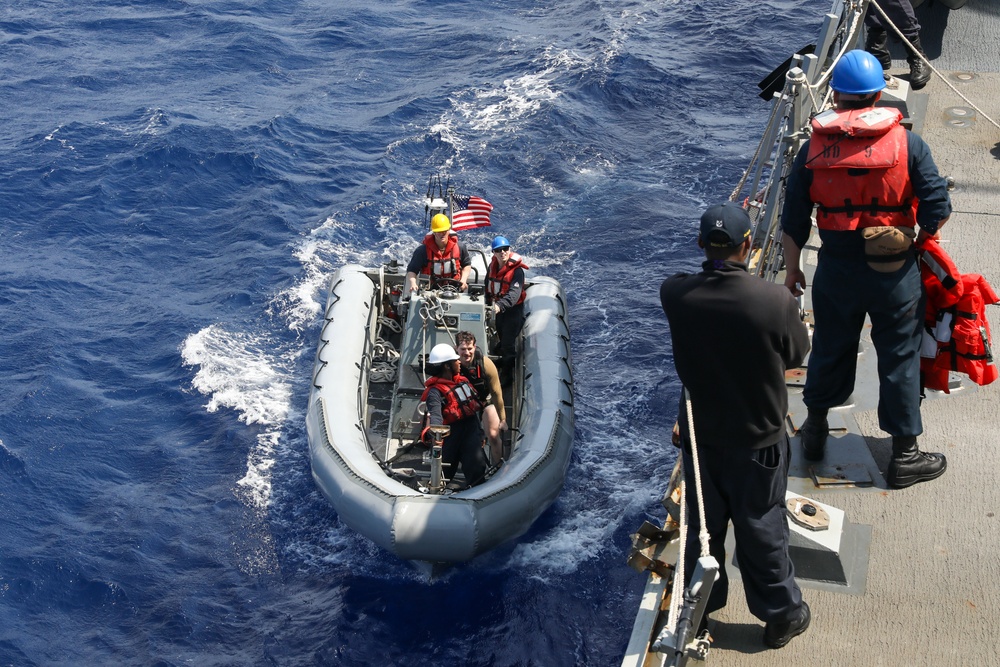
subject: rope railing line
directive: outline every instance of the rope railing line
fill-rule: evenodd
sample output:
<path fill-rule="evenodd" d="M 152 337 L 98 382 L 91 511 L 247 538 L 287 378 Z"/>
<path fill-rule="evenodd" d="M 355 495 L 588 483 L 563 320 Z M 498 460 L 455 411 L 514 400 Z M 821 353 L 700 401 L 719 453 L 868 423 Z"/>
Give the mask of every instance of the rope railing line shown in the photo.
<path fill-rule="evenodd" d="M 665 627 L 672 633 L 676 633 L 676 629 L 684 597 L 677 592 L 685 590 L 685 557 L 687 538 L 687 504 L 685 500 L 686 489 L 682 474 L 680 479 L 679 528 L 679 549 L 677 561 L 671 586 L 672 591 L 669 608 L 668 619 Z M 678 456 L 683 457 L 683 452 Z"/>

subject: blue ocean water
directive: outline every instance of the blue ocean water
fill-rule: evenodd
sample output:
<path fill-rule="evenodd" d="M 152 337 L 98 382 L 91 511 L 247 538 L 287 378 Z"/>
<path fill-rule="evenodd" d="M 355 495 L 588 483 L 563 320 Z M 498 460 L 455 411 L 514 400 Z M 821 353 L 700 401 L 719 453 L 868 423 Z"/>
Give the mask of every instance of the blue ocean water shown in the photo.
<path fill-rule="evenodd" d="M 673 460 L 666 434 L 673 421 L 677 391 L 657 288 L 665 275 L 699 265 L 694 222 L 706 206 L 727 198 L 756 148 L 768 111 L 754 84 L 815 34 L 827 4 L 790 0 L 503 0 L 267 1 L 215 0 L 5 0 L 0 7 L 0 417 L 0 665 L 615 665 L 622 659 L 643 581 L 624 564 L 629 534 L 644 520 L 663 516 L 658 503 Z M 437 172 L 494 204 L 492 232 L 506 234 L 533 267 L 560 280 L 569 294 L 577 403 L 576 445 L 564 493 L 526 536 L 432 580 L 344 527 L 311 481 L 303 419 L 326 279 L 343 262 L 371 264 L 408 254 L 424 232 L 422 200 L 428 177 Z M 473 245 L 488 240 L 488 231 L 466 235 Z"/>

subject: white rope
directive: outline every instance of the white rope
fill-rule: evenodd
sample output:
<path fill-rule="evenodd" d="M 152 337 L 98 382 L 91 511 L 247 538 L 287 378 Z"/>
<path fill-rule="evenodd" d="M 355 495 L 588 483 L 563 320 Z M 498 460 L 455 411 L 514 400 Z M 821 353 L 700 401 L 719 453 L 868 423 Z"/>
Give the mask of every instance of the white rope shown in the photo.
<path fill-rule="evenodd" d="M 931 71 L 957 95 L 992 125 L 1000 129 L 1000 124 L 984 112 L 963 94 L 943 75 L 931 64 L 924 54 L 917 50 L 909 40 L 904 36 L 900 30 L 888 17 L 876 0 L 871 0 L 871 5 L 874 6 L 882 21 L 884 26 L 889 26 L 893 31 L 902 41 L 911 55 L 918 58 L 929 67 Z"/>
<path fill-rule="evenodd" d="M 397 370 L 396 366 L 383 362 L 373 363 L 369 375 L 370 381 L 374 383 L 391 383 L 395 381 Z"/>
<path fill-rule="evenodd" d="M 683 591 L 685 587 L 684 577 L 685 567 L 685 556 L 687 537 L 687 505 L 685 501 L 685 485 L 681 474 L 680 483 L 680 507 L 679 528 L 680 534 L 679 553 L 674 573 L 668 618 L 666 626 L 671 633 L 676 633 L 676 628 L 683 602 L 683 595 L 678 595 L 678 591 Z M 679 455 L 679 463 L 682 467 L 683 450 Z"/>
<path fill-rule="evenodd" d="M 683 469 L 682 467 L 681 482 L 680 515 L 680 539 L 678 561 L 675 569 L 667 627 L 671 633 L 675 633 L 677 623 L 684 596 L 680 592 L 685 590 L 684 574 L 685 570 L 685 555 L 687 538 L 687 516 L 686 485 L 683 479 Z M 694 426 L 692 402 L 688 390 L 684 389 L 688 428 L 691 447 L 692 467 L 694 472 L 696 496 L 700 521 L 699 539 L 700 543 L 700 556 L 710 556 L 710 537 L 705 516 L 700 467 L 697 451 L 697 445 Z M 680 455 L 682 461 L 683 450 Z"/>
<path fill-rule="evenodd" d="M 371 382 L 380 383 L 389 383 L 394 382 L 398 371 L 398 361 L 401 356 L 391 343 L 379 337 L 376 341 L 373 347 L 373 360 L 371 368 L 369 372 L 369 378 Z"/>
<path fill-rule="evenodd" d="M 454 332 L 449 328 L 445 319 L 444 314 L 450 310 L 450 306 L 447 302 L 443 301 L 433 294 L 428 294 L 420 308 L 419 313 L 423 321 L 425 333 L 425 346 L 426 344 L 426 328 L 428 320 L 433 320 L 438 328 L 442 328 L 447 332 L 453 346 L 456 344 Z"/>
<path fill-rule="evenodd" d="M 819 111 L 821 108 L 815 96 L 815 90 L 818 90 L 819 86 L 811 86 L 808 81 L 803 71 L 799 70 L 795 75 L 791 71 L 785 76 L 793 85 L 797 85 L 808 93 L 813 109 Z"/>
<path fill-rule="evenodd" d="M 822 72 L 815 85 L 810 85 L 803 71 L 794 74 L 790 72 L 786 73 L 786 91 L 790 86 L 793 91 L 796 86 L 808 95 L 815 113 L 819 112 L 831 105 L 832 92 L 827 89 L 821 101 L 817 98 L 816 93 L 824 88 L 827 80 L 831 77 L 833 69 L 837 63 L 848 50 L 847 45 L 853 42 L 852 38 L 859 28 L 863 15 L 861 2 L 856 2 L 851 10 L 853 17 L 850 28 L 846 33 L 841 42 L 843 46 L 833 59 L 828 69 Z M 763 136 L 743 175 L 730 197 L 730 201 L 735 201 L 743 187 L 754 165 L 759 158 L 764 148 L 763 143 Z M 790 116 L 789 112 L 791 96 L 784 105 L 785 110 L 782 122 L 787 121 Z M 777 104 L 772 113 L 772 119 L 768 122 L 772 122 L 778 110 Z"/>
<path fill-rule="evenodd" d="M 427 349 L 427 320 L 423 306 L 422 306 L 419 312 L 422 322 L 421 351 L 421 382 L 425 384 L 428 378 L 426 368 L 426 362 L 428 354 Z"/>
<path fill-rule="evenodd" d="M 814 112 L 818 113 L 830 105 L 832 93 L 827 87 L 827 83 L 840 59 L 850 50 L 849 46 L 854 43 L 856 35 L 864 18 L 863 3 L 851 3 L 852 8 L 845 11 L 850 11 L 852 16 L 849 28 L 844 32 L 840 49 L 833 58 L 828 68 L 820 74 L 815 83 L 810 85 L 803 72 L 797 75 L 790 74 L 786 76 L 793 84 L 797 84 L 808 93 L 813 106 Z M 821 103 L 816 96 L 816 92 L 827 89 Z"/>
<path fill-rule="evenodd" d="M 396 320 L 383 315 L 378 318 L 378 324 L 380 328 L 380 334 L 381 332 L 381 328 L 386 328 L 396 333 L 400 333 L 402 330 L 401 324 Z"/>
<path fill-rule="evenodd" d="M 863 20 L 864 12 L 862 11 L 863 3 L 857 3 L 851 11 L 853 16 L 850 28 L 846 33 L 841 43 L 841 49 L 833 59 L 826 71 L 822 73 L 814 85 L 809 87 L 819 89 L 824 87 L 831 76 L 839 60 L 850 50 L 849 46 L 855 42 L 855 37 Z M 821 107 L 813 106 L 818 111 Z"/>
<path fill-rule="evenodd" d="M 701 549 L 700 555 L 704 557 L 710 555 L 710 538 L 705 519 L 704 504 L 701 479 L 701 474 L 694 426 L 692 402 L 689 393 L 685 387 L 686 406 L 692 457 L 693 468 L 695 476 L 696 494 L 701 527 L 699 533 L 699 538 Z"/>

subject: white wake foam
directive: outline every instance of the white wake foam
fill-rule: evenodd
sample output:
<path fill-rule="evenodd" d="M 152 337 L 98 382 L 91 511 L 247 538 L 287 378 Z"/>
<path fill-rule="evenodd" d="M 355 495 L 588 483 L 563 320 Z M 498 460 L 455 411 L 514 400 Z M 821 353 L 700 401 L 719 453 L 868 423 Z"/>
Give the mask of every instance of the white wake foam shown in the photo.
<path fill-rule="evenodd" d="M 249 455 L 246 474 L 236 483 L 252 506 L 266 508 L 271 495 L 271 470 L 275 461 L 275 452 L 281 439 L 282 427 L 290 412 L 292 392 L 287 370 L 287 361 L 276 356 L 271 342 L 254 334 L 227 331 L 222 325 L 214 324 L 188 337 L 181 349 L 183 364 L 198 368 L 192 383 L 194 388 L 210 398 L 205 408 L 211 413 L 223 408 L 234 409 L 243 423 L 263 426 L 254 449 Z"/>

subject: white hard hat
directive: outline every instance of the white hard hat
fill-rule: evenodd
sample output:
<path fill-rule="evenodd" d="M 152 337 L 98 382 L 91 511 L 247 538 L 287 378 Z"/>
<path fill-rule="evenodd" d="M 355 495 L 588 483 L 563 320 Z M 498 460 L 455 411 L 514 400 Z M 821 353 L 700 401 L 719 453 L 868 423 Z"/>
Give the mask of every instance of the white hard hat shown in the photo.
<path fill-rule="evenodd" d="M 452 346 L 446 343 L 442 343 L 434 346 L 430 352 L 427 362 L 431 364 L 440 364 L 459 359 L 459 356 Z"/>

